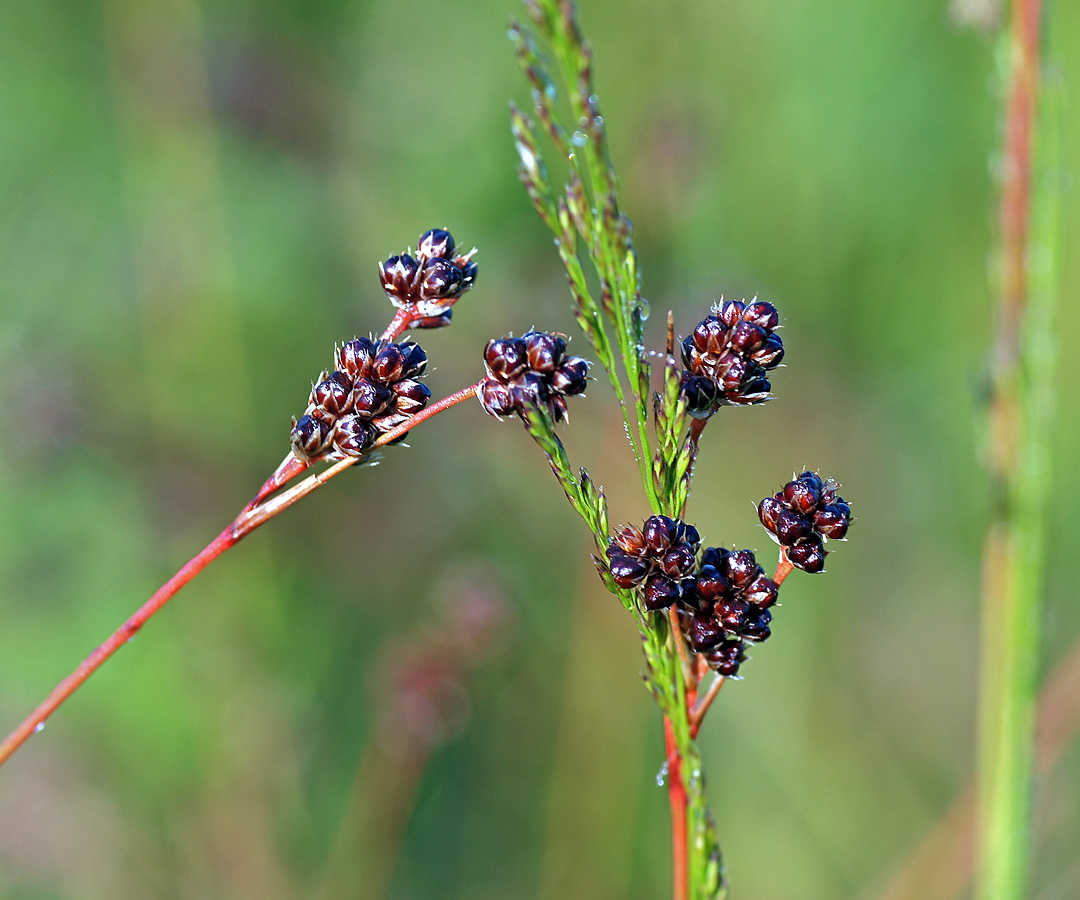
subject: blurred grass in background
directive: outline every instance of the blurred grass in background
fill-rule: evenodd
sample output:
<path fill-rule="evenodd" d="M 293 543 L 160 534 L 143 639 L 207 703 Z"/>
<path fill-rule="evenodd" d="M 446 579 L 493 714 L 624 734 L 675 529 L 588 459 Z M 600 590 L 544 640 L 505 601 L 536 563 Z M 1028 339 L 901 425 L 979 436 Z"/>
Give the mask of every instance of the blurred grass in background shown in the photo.
<path fill-rule="evenodd" d="M 383 327 L 392 311 L 377 286 L 375 263 L 438 224 L 480 250 L 478 286 L 457 307 L 453 328 L 424 335 L 436 397 L 476 379 L 486 338 L 531 326 L 575 332 L 558 258 L 515 178 L 505 101 L 526 96 L 504 31 L 513 3 L 61 1 L 0 9 L 0 604 L 0 712 L 5 730 L 237 511 L 286 452 L 288 427 L 336 341 Z M 840 478 L 860 520 L 822 578 L 791 578 L 773 638 L 724 695 L 701 734 L 713 805 L 737 897 L 803 900 L 870 897 L 900 855 L 927 830 L 972 772 L 978 579 L 987 482 L 976 456 L 992 305 L 986 265 L 992 243 L 998 130 L 993 42 L 928 0 L 902 4 L 584 0 L 581 19 L 595 46 L 601 99 L 637 240 L 658 348 L 667 307 L 685 334 L 718 296 L 762 296 L 781 307 L 788 357 L 766 408 L 724 410 L 706 438 L 689 511 L 708 542 L 771 550 L 751 505 L 805 465 Z M 394 898 L 656 898 L 668 890 L 667 799 L 654 782 L 663 753 L 658 721 L 640 682 L 635 630 L 590 570 L 587 539 L 522 429 L 490 421 L 472 403 L 429 423 L 377 468 L 356 470 L 223 557 L 81 691 L 0 774 L 0 895 L 6 898 L 288 898 L 312 895 L 324 882 L 359 764 L 379 737 L 389 650 L 438 621 L 447 585 L 479 571 L 508 605 L 501 644 L 464 682 L 470 714 L 462 732 L 432 750 L 387 895 Z M 1039 794 L 1034 898 L 1056 900 L 1080 894 L 1080 754 L 1074 749 Z M 607 486 L 615 522 L 646 514 L 610 398 L 599 382 L 564 433 L 572 457 Z M 1067 486 L 1080 439 L 1072 398 L 1080 391 L 1077 192 L 1066 194 L 1057 471 Z M 1046 666 L 1080 636 L 1071 491 L 1060 491 L 1052 512 Z M 1076 96 L 1080 9 L 1057 3 L 1049 55 Z M 1065 115 L 1065 164 L 1079 170 L 1076 112 Z M 353 896 L 375 896 L 361 874 Z"/>

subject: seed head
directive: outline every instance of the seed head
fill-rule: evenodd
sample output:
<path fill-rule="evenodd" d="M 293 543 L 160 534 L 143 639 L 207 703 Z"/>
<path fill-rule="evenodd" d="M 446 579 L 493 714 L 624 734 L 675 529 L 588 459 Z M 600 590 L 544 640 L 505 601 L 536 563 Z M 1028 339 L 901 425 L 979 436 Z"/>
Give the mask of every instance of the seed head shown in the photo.
<path fill-rule="evenodd" d="M 482 381 L 477 396 L 486 412 L 500 418 L 515 413 L 521 415 L 529 404 L 546 408 L 554 423 L 567 419 L 566 397 L 583 393 L 587 383 L 588 362 L 582 358 L 565 356 L 566 344 L 563 336 L 542 332 L 528 332 L 519 339 L 511 335 L 489 341 L 484 350 L 484 361 L 487 375 Z"/>
<path fill-rule="evenodd" d="M 778 313 L 772 304 L 755 300 L 748 304 L 737 301 L 726 301 L 714 309 L 714 313 L 700 322 L 682 344 L 683 375 L 681 389 L 687 403 L 688 412 L 695 417 L 709 417 L 719 404 L 746 405 L 761 403 L 769 398 L 771 386 L 765 373 L 778 365 L 783 357 L 783 343 L 774 330 L 778 325 Z"/>
<path fill-rule="evenodd" d="M 822 571 L 828 551 L 825 546 L 827 540 L 841 540 L 846 536 L 851 520 L 850 505 L 838 495 L 839 485 L 831 479 L 823 479 L 815 473 L 806 471 L 790 482 L 774 495 L 763 499 L 758 507 L 759 518 L 764 526 L 785 549 L 786 556 L 793 565 L 805 571 L 815 573 Z"/>
<path fill-rule="evenodd" d="M 450 233 L 443 229 L 431 229 L 420 236 L 415 257 L 408 252 L 390 257 L 379 264 L 380 280 L 384 291 L 395 306 L 411 313 L 411 325 L 418 328 L 442 327 L 450 323 L 450 308 L 475 282 L 477 267 L 472 258 L 476 250 L 463 255 L 455 255 L 456 244 Z"/>
<path fill-rule="evenodd" d="M 423 376 L 427 358 L 420 346 L 413 342 L 396 343 L 356 338 L 337 348 L 334 363 L 340 367 L 328 375 L 324 373 L 313 388 L 305 414 L 293 423 L 291 442 L 294 455 L 305 462 L 360 456 L 375 442 L 379 434 L 393 429 L 424 408 L 430 398 L 430 391 L 419 379 Z"/>

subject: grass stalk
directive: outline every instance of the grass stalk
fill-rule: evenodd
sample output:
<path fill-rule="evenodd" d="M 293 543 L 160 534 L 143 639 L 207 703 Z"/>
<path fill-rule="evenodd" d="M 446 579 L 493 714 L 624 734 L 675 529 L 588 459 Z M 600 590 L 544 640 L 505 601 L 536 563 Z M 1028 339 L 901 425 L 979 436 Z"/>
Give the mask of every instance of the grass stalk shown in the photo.
<path fill-rule="evenodd" d="M 992 357 L 988 444 L 993 506 L 986 540 L 983 573 L 975 897 L 979 900 L 1019 900 L 1026 895 L 1038 665 L 1040 604 L 1045 568 L 1045 522 L 1050 483 L 1049 443 L 1054 402 L 1052 324 L 1056 300 L 1055 277 L 1058 187 L 1055 183 L 1058 116 L 1040 96 L 1040 52 L 1044 27 L 1041 0 L 1014 0 L 1008 37 L 1008 72 L 1000 216 L 999 299 L 997 331 Z"/>

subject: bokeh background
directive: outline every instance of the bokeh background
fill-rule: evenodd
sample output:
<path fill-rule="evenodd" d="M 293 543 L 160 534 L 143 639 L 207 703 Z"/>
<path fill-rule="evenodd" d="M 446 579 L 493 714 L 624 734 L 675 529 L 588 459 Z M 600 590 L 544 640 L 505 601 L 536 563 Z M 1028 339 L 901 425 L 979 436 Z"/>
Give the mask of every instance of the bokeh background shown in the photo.
<path fill-rule="evenodd" d="M 392 311 L 377 287 L 375 263 L 437 224 L 480 248 L 478 285 L 457 307 L 453 328 L 425 334 L 436 397 L 475 380 L 487 338 L 534 326 L 574 333 L 569 297 L 553 247 L 514 176 L 506 100 L 528 98 L 504 32 L 513 1 L 57 0 L 0 6 L 0 718 L 4 732 L 242 506 L 286 451 L 289 425 L 336 341 L 383 328 Z M 992 4 L 783 0 L 582 0 L 582 22 L 597 51 L 596 79 L 639 250 L 656 347 L 668 307 L 685 334 L 718 297 L 762 296 L 782 308 L 788 367 L 773 379 L 777 400 L 761 408 L 724 410 L 707 434 L 689 511 L 709 543 L 755 547 L 774 559 L 751 505 L 804 466 L 838 477 L 859 519 L 823 577 L 791 577 L 771 640 L 721 696 L 701 735 L 711 798 L 737 897 L 874 900 L 903 855 L 930 829 L 973 773 L 978 578 L 987 483 L 978 452 L 991 315 L 999 84 Z M 656 898 L 668 892 L 668 828 L 658 716 L 642 686 L 635 628 L 590 570 L 588 538 L 520 426 L 490 420 L 472 403 L 431 421 L 377 467 L 354 470 L 247 539 L 185 590 L 0 772 L 0 895 L 6 898 Z M 1080 448 L 1080 323 L 1076 173 L 1080 131 L 1066 104 L 1059 402 L 1043 666 L 1048 672 L 1080 636 L 1073 473 Z M 1040 787 L 1032 897 L 1049 900 L 1080 895 L 1080 752 L 1072 749 Z M 571 455 L 607 487 L 615 522 L 647 514 L 610 394 L 599 382 L 564 431 Z M 1080 8 L 1061 2 L 1051 8 L 1050 56 L 1068 99 L 1077 97 Z"/>

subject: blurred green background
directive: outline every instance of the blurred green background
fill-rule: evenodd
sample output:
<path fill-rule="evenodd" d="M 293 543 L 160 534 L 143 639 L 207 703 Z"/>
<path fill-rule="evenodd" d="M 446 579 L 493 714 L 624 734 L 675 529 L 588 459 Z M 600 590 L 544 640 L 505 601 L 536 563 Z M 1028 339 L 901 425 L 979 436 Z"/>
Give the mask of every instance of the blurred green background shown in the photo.
<path fill-rule="evenodd" d="M 453 328 L 424 334 L 435 397 L 475 380 L 486 339 L 533 326 L 574 333 L 568 292 L 552 245 L 515 178 L 506 102 L 528 98 L 504 33 L 514 2 L 55 0 L 0 5 L 0 731 L 6 730 L 242 506 L 287 450 L 288 427 L 336 341 L 383 328 L 392 310 L 377 287 L 375 263 L 437 224 L 480 250 L 478 286 L 457 306 Z M 596 49 L 598 87 L 637 240 L 656 347 L 668 307 L 684 335 L 718 297 L 762 296 L 781 307 L 788 357 L 765 408 L 723 410 L 705 438 L 689 514 L 709 543 L 752 547 L 775 559 L 751 505 L 804 466 L 839 478 L 859 520 L 822 577 L 790 578 L 771 640 L 721 696 L 701 735 L 713 806 L 737 898 L 872 900 L 899 859 L 932 825 L 972 774 L 978 583 L 987 486 L 977 451 L 993 301 L 990 280 L 999 115 L 994 39 L 939 1 L 583 0 L 582 22 Z M 433 420 L 375 468 L 354 470 L 246 540 L 186 589 L 0 772 L 0 895 L 6 898 L 657 898 L 668 892 L 668 828 L 659 719 L 642 685 L 635 628 L 590 570 L 588 537 L 520 426 L 490 420 L 472 403 Z M 1072 479 L 1080 442 L 1078 192 L 1065 191 L 1059 409 L 1043 668 L 1049 670 L 1080 635 Z M 1080 753 L 1073 749 L 1039 789 L 1033 898 L 1080 896 Z M 599 381 L 564 431 L 571 457 L 607 486 L 614 522 L 647 514 L 610 394 Z M 1076 98 L 1080 8 L 1062 2 L 1052 6 L 1051 56 L 1067 97 Z M 1070 174 L 1080 163 L 1078 116 L 1066 106 L 1063 153 Z M 480 646 L 457 636 L 475 613 L 491 628 Z M 967 19 L 993 14 L 993 6 L 964 2 Z M 436 664 L 432 678 L 409 679 L 418 661 Z"/>

